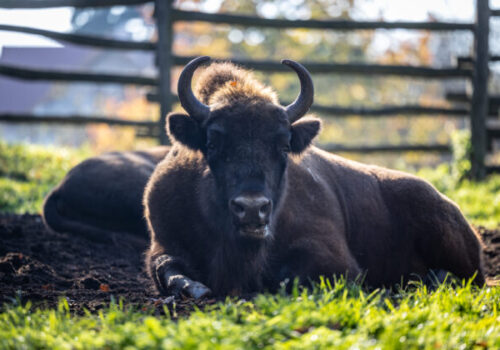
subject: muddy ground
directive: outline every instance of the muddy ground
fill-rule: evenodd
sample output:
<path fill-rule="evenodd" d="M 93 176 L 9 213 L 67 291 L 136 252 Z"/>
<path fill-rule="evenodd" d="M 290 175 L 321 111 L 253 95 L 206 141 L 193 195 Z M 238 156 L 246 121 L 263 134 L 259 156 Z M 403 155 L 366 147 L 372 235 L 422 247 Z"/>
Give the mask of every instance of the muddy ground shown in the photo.
<path fill-rule="evenodd" d="M 147 242 L 135 237 L 127 236 L 115 237 L 112 243 L 100 243 L 90 241 L 82 237 L 50 232 L 44 226 L 40 216 L 36 215 L 22 215 L 0 214 L 0 305 L 17 300 L 25 301 L 29 300 L 38 305 L 55 306 L 61 297 L 66 297 L 72 310 L 80 312 L 85 308 L 94 311 L 109 304 L 111 298 L 123 298 L 129 304 L 133 304 L 140 308 L 153 308 L 162 311 L 164 303 L 171 308 L 172 297 L 166 300 L 157 295 L 149 279 L 144 271 L 142 254 L 146 248 Z M 485 243 L 485 265 L 488 277 L 500 276 L 500 230 L 489 230 L 479 229 Z M 188 311 L 193 305 L 193 300 L 176 300 L 176 307 L 179 312 Z M 197 302 L 199 306 L 209 303 L 215 303 L 214 299 Z"/>

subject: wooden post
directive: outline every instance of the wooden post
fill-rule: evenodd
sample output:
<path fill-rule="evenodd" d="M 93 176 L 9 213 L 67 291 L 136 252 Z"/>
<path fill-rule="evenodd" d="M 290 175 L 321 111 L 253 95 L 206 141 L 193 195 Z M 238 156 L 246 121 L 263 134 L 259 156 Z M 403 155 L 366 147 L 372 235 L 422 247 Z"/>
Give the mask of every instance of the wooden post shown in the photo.
<path fill-rule="evenodd" d="M 156 61 L 158 69 L 160 108 L 160 113 L 159 126 L 161 131 L 159 138 L 160 144 L 167 145 L 169 141 L 165 128 L 166 116 L 171 110 L 172 105 L 171 94 L 171 67 L 173 66 L 172 57 L 173 24 L 172 21 L 172 0 L 155 0 L 155 12 L 158 35 L 158 39 L 156 55 Z"/>
<path fill-rule="evenodd" d="M 476 23 L 474 48 L 473 94 L 471 104 L 471 142 L 472 146 L 471 161 L 471 175 L 476 180 L 484 179 L 486 174 L 485 159 L 487 148 L 486 122 L 488 111 L 488 102 L 489 52 L 489 28 L 490 10 L 488 0 L 476 0 Z"/>

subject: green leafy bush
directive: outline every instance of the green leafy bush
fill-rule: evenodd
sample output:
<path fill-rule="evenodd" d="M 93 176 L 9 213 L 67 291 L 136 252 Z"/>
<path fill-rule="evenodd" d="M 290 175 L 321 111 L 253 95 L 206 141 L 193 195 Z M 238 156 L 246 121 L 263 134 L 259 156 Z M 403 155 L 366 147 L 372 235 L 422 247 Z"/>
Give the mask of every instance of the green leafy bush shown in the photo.
<path fill-rule="evenodd" d="M 453 133 L 451 137 L 453 154 L 452 171 L 452 175 L 455 181 L 459 182 L 469 177 L 471 169 L 471 164 L 470 160 L 471 152 L 472 148 L 470 140 L 470 130 L 458 130 Z"/>

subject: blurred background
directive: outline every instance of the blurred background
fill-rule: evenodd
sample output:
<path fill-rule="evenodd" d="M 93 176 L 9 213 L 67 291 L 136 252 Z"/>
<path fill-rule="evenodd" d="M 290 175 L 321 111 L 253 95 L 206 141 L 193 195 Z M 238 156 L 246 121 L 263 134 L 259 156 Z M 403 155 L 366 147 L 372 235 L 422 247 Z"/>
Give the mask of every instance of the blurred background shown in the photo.
<path fill-rule="evenodd" d="M 219 58 L 254 59 L 278 62 L 282 57 L 304 62 L 388 64 L 448 68 L 457 67 L 457 58 L 471 56 L 474 40 L 472 31 L 434 31 L 395 29 L 358 30 L 352 31 L 313 29 L 280 29 L 187 21 L 176 21 L 173 26 L 172 54 L 182 56 L 210 55 Z M 313 111 L 324 120 L 325 127 L 317 143 L 333 147 L 356 147 L 383 145 L 450 145 L 458 130 L 469 130 L 467 94 L 471 92 L 470 79 L 459 77 L 436 79 L 432 77 L 330 74 L 313 74 L 316 91 L 316 105 L 345 108 L 376 108 L 382 106 L 420 105 L 431 108 L 454 109 L 456 113 L 395 113 L 366 116 L 355 113 Z M 475 0 L 252 0 L 211 0 L 189 1 L 173 1 L 173 7 L 180 10 L 257 16 L 268 19 L 436 22 L 471 23 L 475 21 Z M 159 121 L 160 107 L 154 100 L 158 93 L 154 87 L 122 84 L 97 84 L 84 82 L 28 81 L 0 75 L 0 114 L 100 116 L 135 121 Z M 41 36 L 0 30 L 0 65 L 12 65 L 44 70 L 136 75 L 153 78 L 157 75 L 154 50 L 122 50 L 102 49 L 66 43 Z M 82 34 L 138 42 L 155 42 L 158 36 L 154 15 L 154 3 L 140 5 L 98 8 L 0 9 L 0 25 L 24 26 L 64 33 Z M 144 148 L 158 143 L 158 138 L 139 132 L 137 128 L 102 124 L 78 125 L 38 124 L 17 124 L 0 122 L 0 139 L 10 144 L 22 143 L 83 148 L 93 154 L 109 150 Z M 399 168 L 416 168 L 448 162 L 453 158 L 449 152 L 367 152 L 362 151 L 341 154 L 353 159 Z M 298 81 L 293 74 L 274 73 L 255 71 L 259 78 L 276 89 L 282 101 L 291 101 L 298 92 Z M 500 17 L 490 21 L 490 54 L 500 54 Z M 492 63 L 489 87 L 490 95 L 500 94 L 499 66 Z M 177 77 L 182 67 L 172 67 L 172 91 L 175 92 Z M 490 8 L 500 8 L 500 0 L 491 0 Z M 181 108 L 174 102 L 173 109 Z"/>

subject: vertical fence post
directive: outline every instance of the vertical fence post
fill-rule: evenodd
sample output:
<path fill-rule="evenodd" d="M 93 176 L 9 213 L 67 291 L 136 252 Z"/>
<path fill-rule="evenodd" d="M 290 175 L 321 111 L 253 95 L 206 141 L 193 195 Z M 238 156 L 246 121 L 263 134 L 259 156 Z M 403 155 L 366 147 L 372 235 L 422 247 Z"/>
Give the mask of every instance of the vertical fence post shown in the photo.
<path fill-rule="evenodd" d="M 489 29 L 490 9 L 488 0 L 476 0 L 476 23 L 474 43 L 474 60 L 473 83 L 473 92 L 471 106 L 471 142 L 472 146 L 471 163 L 471 175 L 476 180 L 481 180 L 486 176 L 485 159 L 487 147 L 486 121 L 488 113 L 488 102 L 489 52 Z"/>
<path fill-rule="evenodd" d="M 172 104 L 171 95 L 171 78 L 172 56 L 173 27 L 171 10 L 172 6 L 172 0 L 155 0 L 155 11 L 158 36 L 156 56 L 158 71 L 159 87 L 158 85 L 160 108 L 160 112 L 159 127 L 160 131 L 159 142 L 164 145 L 168 143 L 168 137 L 165 130 L 165 123 L 167 114 L 171 111 Z"/>

